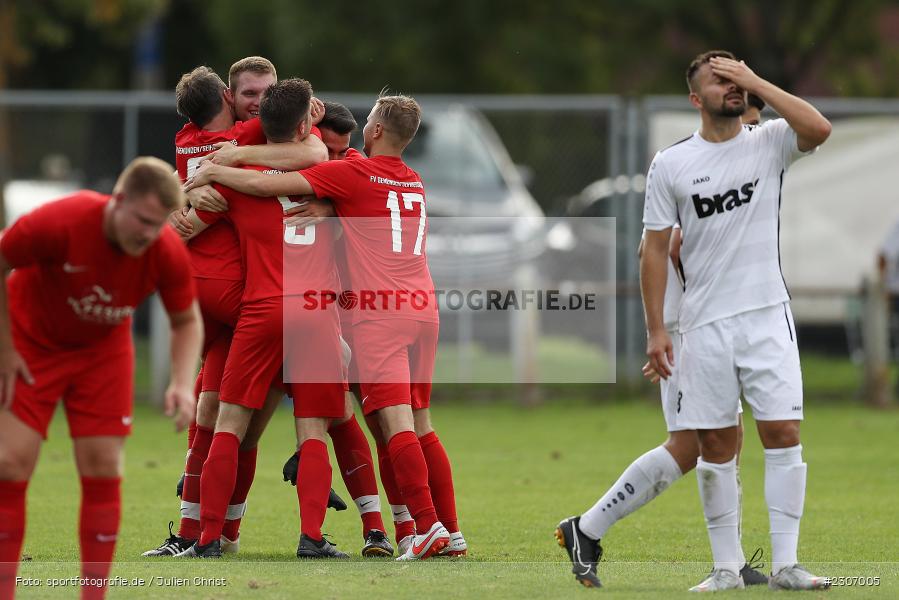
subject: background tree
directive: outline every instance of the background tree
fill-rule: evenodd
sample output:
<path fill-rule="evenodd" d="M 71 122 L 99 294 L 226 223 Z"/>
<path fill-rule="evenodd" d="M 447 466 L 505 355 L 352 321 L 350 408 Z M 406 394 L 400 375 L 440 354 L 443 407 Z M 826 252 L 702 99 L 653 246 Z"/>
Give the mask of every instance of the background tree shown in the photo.
<path fill-rule="evenodd" d="M 237 57 L 260 53 L 273 59 L 283 75 L 300 75 L 314 82 L 317 89 L 371 92 L 388 83 L 392 88 L 420 93 L 683 93 L 683 68 L 697 52 L 714 47 L 731 49 L 767 78 L 800 93 L 891 96 L 899 85 L 899 7 L 889 0 L 755 0 L 557 0 L 553 2 L 483 0 L 393 0 L 389 5 L 338 0 L 323 3 L 306 0 L 271 0 L 266 3 L 144 0 L 55 0 L 35 2 L 0 0 L 0 86 L 5 68 L 11 88 L 127 88 L 131 84 L 132 48 L 139 28 L 156 14 L 161 14 L 161 42 L 164 49 L 164 87 L 171 88 L 181 74 L 202 63 L 224 72 Z"/>

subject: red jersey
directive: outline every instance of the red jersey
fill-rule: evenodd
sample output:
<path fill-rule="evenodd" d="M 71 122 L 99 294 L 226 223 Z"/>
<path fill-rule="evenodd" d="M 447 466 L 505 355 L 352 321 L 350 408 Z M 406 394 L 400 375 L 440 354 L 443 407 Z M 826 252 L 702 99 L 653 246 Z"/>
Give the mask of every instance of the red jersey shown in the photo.
<path fill-rule="evenodd" d="M 212 132 L 203 130 L 190 121 L 177 133 L 175 138 L 177 171 L 182 181 L 190 177 L 199 166 L 201 158 L 216 150 L 214 143 L 229 142 L 235 145 L 249 145 L 264 144 L 266 140 L 259 118 L 255 118 L 244 122 L 238 122 L 230 129 Z M 190 240 L 189 246 L 194 276 L 200 278 L 240 281 L 243 277 L 237 237 L 233 229 L 226 222 L 204 231 L 203 235 Z"/>
<path fill-rule="evenodd" d="M 353 289 L 358 297 L 358 307 L 355 311 L 355 321 L 393 317 L 438 322 L 438 309 L 426 256 L 427 215 L 425 191 L 419 175 L 397 157 L 379 156 L 370 159 L 348 154 L 347 160 L 321 163 L 301 172 L 311 185 L 316 197 L 332 199 L 344 229 L 348 266 Z"/>
<path fill-rule="evenodd" d="M 284 225 L 284 211 L 297 205 L 295 197 L 259 197 L 243 194 L 229 188 L 215 184 L 215 188 L 228 200 L 229 210 L 223 213 L 197 211 L 198 218 L 211 225 L 220 220 L 229 220 L 237 232 L 246 270 L 246 281 L 242 304 L 286 296 L 302 296 L 312 291 L 314 300 L 318 301 L 325 292 L 332 296 L 330 304 L 340 289 L 334 259 L 334 222 L 328 221 L 299 230 Z M 255 170 L 265 171 L 264 167 L 246 167 Z M 281 171 L 269 170 L 274 173 Z"/>
<path fill-rule="evenodd" d="M 82 191 L 46 204 L 23 216 L 4 232 L 0 241 L 0 251 L 14 270 L 8 280 L 9 308 L 15 333 L 46 349 L 68 349 L 100 343 L 129 343 L 131 317 L 137 306 L 154 291 L 158 289 L 168 312 L 188 310 L 195 296 L 188 255 L 178 235 L 168 227 L 164 227 L 158 239 L 139 257 L 128 256 L 104 237 L 103 216 L 110 197 L 91 191 Z"/>

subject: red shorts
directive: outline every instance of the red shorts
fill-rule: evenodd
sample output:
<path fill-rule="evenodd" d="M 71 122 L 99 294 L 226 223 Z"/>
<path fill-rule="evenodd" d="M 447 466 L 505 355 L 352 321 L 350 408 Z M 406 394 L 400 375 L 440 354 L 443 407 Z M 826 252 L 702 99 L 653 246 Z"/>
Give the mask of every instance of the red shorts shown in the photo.
<path fill-rule="evenodd" d="M 203 278 L 195 278 L 199 304 L 204 324 L 204 339 L 203 356 L 204 362 L 202 391 L 219 391 L 221 384 L 224 367 L 230 345 L 232 334 L 240 313 L 240 300 L 244 290 L 244 282 L 227 280 Z"/>
<path fill-rule="evenodd" d="M 220 393 L 220 402 L 237 404 L 254 409 L 260 409 L 263 405 L 272 381 L 280 371 L 282 360 L 282 302 L 278 299 L 270 302 L 257 302 L 243 306 L 232 338 L 231 349 L 226 360 Z"/>
<path fill-rule="evenodd" d="M 128 436 L 131 432 L 133 388 L 134 350 L 129 336 L 127 343 L 106 344 L 80 348 L 76 350 L 51 351 L 18 341 L 14 345 L 24 359 L 35 382 L 33 386 L 25 383 L 20 377 L 17 381 L 11 410 L 19 419 L 46 439 L 49 426 L 58 403 L 62 399 L 71 437 L 106 436 Z"/>
<path fill-rule="evenodd" d="M 292 383 L 288 385 L 293 401 L 295 418 L 342 418 L 345 410 L 345 390 L 343 384 L 329 383 Z"/>
<path fill-rule="evenodd" d="M 336 314 L 332 320 L 327 313 L 299 310 L 291 311 L 291 298 L 279 299 L 244 305 L 232 341 L 221 386 L 220 401 L 257 409 L 262 407 L 269 389 L 283 367 L 283 379 L 286 391 L 294 398 L 295 416 L 340 418 L 344 412 L 344 383 L 342 375 L 342 355 L 338 338 Z"/>
<path fill-rule="evenodd" d="M 284 381 L 289 385 L 290 393 L 294 400 L 294 416 L 300 418 L 341 418 L 345 409 L 345 393 L 347 389 L 343 350 L 340 341 L 340 329 L 336 306 L 323 311 L 312 311 L 303 308 L 304 300 L 300 297 L 285 297 L 284 302 L 284 326 L 283 367 Z"/>
<path fill-rule="evenodd" d="M 437 348 L 439 323 L 393 318 L 358 322 L 353 327 L 354 349 L 361 349 L 353 355 L 358 369 L 363 399 L 363 412 L 367 415 L 389 406 L 408 404 L 414 409 L 429 408 L 432 377 Z"/>
<path fill-rule="evenodd" d="M 226 362 L 229 354 L 230 348 L 232 343 L 233 333 L 232 329 L 224 328 L 212 342 L 207 349 L 204 355 L 203 365 L 201 371 L 202 378 L 201 391 L 205 392 L 209 391 L 214 392 L 220 391 Z"/>

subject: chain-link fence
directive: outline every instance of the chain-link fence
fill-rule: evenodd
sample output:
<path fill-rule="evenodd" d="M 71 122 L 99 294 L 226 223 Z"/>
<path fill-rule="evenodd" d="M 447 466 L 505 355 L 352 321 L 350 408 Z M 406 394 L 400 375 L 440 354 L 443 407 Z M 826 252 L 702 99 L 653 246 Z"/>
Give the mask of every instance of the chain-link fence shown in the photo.
<path fill-rule="evenodd" d="M 505 181 L 520 182 L 517 198 L 492 216 L 512 217 L 516 211 L 553 217 L 613 217 L 616 221 L 616 262 L 617 381 L 635 379 L 643 360 L 644 328 L 639 295 L 636 251 L 641 231 L 643 176 L 654 151 L 695 130 L 699 121 L 684 97 L 623 98 L 615 96 L 420 96 L 426 114 L 445 115 L 420 142 L 422 149 L 409 148 L 413 165 L 422 171 L 427 186 L 444 176 L 467 200 L 445 214 L 449 216 L 491 216 L 492 204 L 475 201 L 483 195 L 475 171 L 489 161 Z M 899 213 L 888 178 L 892 136 L 899 128 L 899 100 L 822 99 L 813 102 L 836 123 L 834 136 L 814 159 L 799 162 L 787 178 L 783 219 L 784 270 L 793 293 L 799 324 L 840 330 L 846 344 L 858 346 L 859 325 L 853 322 L 864 264 L 872 267 L 877 244 Z M 171 93 L 38 92 L 11 91 L 0 93 L 0 180 L 7 182 L 37 181 L 109 191 L 120 169 L 135 155 L 153 155 L 173 161 L 173 136 L 182 124 Z M 370 95 L 323 93 L 319 96 L 348 104 L 362 121 L 374 98 Z M 19 211 L 20 197 L 36 188 L 7 186 L 6 213 Z M 427 143 L 443 150 L 435 169 L 416 163 L 416 152 L 428 154 Z M 164 362 L 164 337 L 151 344 L 156 360 Z M 146 308 L 136 321 L 139 333 L 150 332 Z M 455 139 L 441 138 L 444 129 L 455 132 Z M 831 205 L 833 193 L 842 194 L 842 202 Z M 838 210 L 846 211 L 846 218 L 835 217 Z M 466 146 L 461 140 L 476 138 Z"/>

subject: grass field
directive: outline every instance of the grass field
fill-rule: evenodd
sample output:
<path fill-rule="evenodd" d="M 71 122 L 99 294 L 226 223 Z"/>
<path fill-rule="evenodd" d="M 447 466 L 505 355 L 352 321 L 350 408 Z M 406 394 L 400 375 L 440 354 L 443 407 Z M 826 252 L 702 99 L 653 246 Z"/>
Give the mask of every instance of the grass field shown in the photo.
<path fill-rule="evenodd" d="M 281 465 L 293 447 L 291 414 L 280 409 L 262 443 L 257 474 L 250 496 L 239 557 L 215 561 L 144 560 L 139 553 L 163 541 L 168 520 L 177 520 L 179 504 L 173 489 L 184 460 L 185 436 L 172 434 L 171 424 L 147 407 L 137 410 L 135 432 L 128 445 L 122 528 L 113 576 L 145 579 L 143 587 L 113 588 L 110 598 L 474 598 L 569 598 L 596 593 L 613 598 L 680 597 L 710 569 L 709 548 L 692 472 L 650 505 L 616 525 L 603 540 L 606 551 L 599 573 L 606 587 L 597 593 L 577 586 L 551 533 L 560 518 L 586 510 L 632 459 L 662 441 L 664 424 L 656 403 L 651 400 L 588 402 L 549 396 L 540 408 L 524 409 L 510 402 L 488 403 L 459 399 L 434 405 L 435 424 L 454 462 L 460 520 L 472 552 L 467 558 L 402 565 L 388 560 L 301 563 L 294 556 L 298 533 L 296 491 L 280 480 Z M 809 397 L 803 433 L 804 456 L 809 464 L 808 491 L 800 547 L 800 560 L 822 575 L 880 577 L 880 587 L 846 587 L 826 592 L 829 598 L 899 597 L 899 552 L 897 440 L 899 436 L 899 411 L 877 412 Z M 78 575 L 76 530 L 78 491 L 64 418 L 58 414 L 29 491 L 28 526 L 20 575 L 45 580 L 41 587 L 19 588 L 19 598 L 75 598 L 72 588 L 49 589 L 45 579 Z M 744 486 L 744 545 L 748 555 L 761 546 L 768 558 L 767 514 L 763 496 L 763 456 L 750 417 L 742 470 Z M 361 545 L 359 517 L 352 506 L 347 512 L 329 514 L 324 528 L 343 549 L 357 555 Z M 227 585 L 194 585 L 193 577 L 224 578 Z M 157 578 L 185 578 L 185 585 L 159 584 Z M 740 596 L 757 597 L 770 593 L 766 590 L 748 590 Z M 334 489 L 346 491 L 335 472 Z M 452 391 L 442 390 L 441 398 L 453 397 Z"/>

